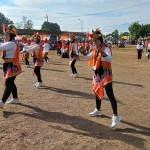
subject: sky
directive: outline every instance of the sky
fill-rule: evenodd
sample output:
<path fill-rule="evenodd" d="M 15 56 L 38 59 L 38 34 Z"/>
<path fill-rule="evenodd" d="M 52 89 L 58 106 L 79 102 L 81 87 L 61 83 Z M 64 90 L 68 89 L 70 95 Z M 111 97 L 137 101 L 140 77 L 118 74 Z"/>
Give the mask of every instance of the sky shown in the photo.
<path fill-rule="evenodd" d="M 41 26 L 45 20 L 47 22 L 46 13 L 48 17 L 48 21 L 53 23 L 57 23 L 62 31 L 85 32 L 94 30 L 98 28 L 101 29 L 102 33 L 106 35 L 107 34 L 112 32 L 117 29 L 119 33 L 124 32 L 128 32 L 128 28 L 130 24 L 137 21 L 141 24 L 150 24 L 150 9 L 149 11 L 150 5 L 150 0 L 124 0 L 126 1 L 118 0 L 0 0 L 0 12 L 4 14 L 6 18 L 8 18 L 15 23 L 22 21 L 22 16 L 25 16 L 33 21 L 33 29 L 41 29 Z"/>

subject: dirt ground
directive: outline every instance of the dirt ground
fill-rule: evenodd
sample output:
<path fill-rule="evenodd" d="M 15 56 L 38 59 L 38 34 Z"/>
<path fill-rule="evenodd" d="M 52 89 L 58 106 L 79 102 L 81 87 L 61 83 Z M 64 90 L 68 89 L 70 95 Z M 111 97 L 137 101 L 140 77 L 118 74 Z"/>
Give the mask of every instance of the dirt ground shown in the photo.
<path fill-rule="evenodd" d="M 16 105 L 10 104 L 5 104 L 4 109 L 0 110 L 0 150 L 110 150 L 150 150 L 150 71 L 150 63 L 144 53 L 141 61 L 136 61 L 136 50 L 134 45 L 123 49 L 113 49 L 113 74 L 114 84 L 113 84 L 115 96 L 118 102 L 118 112 L 122 117 L 122 121 L 116 129 L 110 128 L 111 122 L 112 111 L 109 100 L 105 94 L 105 96 L 102 102 L 102 110 L 104 115 L 101 117 L 90 117 L 88 113 L 95 109 L 95 98 L 92 89 L 92 69 L 88 67 L 86 59 L 82 56 L 80 56 L 81 61 L 77 61 L 76 66 L 79 76 L 78 78 L 69 77 L 71 70 L 68 64 L 68 59 L 62 59 L 56 55 L 56 51 L 49 51 L 50 62 L 44 65 L 41 70 L 44 86 L 38 89 L 31 86 L 37 81 L 35 76 L 32 75 L 33 71 L 33 64 L 31 59 L 31 68 L 25 68 L 24 62 L 21 62 L 23 71 L 20 75 L 17 76 L 16 83 L 18 89 L 18 93 L 21 104 Z M 2 95 L 4 89 L 2 76 L 3 76 L 2 70 L 0 69 L 1 76 L 0 95 Z M 1 62 L 0 67 L 1 69 L 3 64 Z M 12 99 L 11 95 L 8 100 Z"/>

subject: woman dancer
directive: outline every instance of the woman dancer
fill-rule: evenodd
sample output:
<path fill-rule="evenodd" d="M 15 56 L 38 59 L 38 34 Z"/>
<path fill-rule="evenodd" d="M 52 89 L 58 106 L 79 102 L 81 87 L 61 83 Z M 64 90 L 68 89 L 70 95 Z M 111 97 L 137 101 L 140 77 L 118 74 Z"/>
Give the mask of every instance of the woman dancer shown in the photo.
<path fill-rule="evenodd" d="M 68 76 L 77 77 L 78 77 L 77 71 L 75 66 L 76 60 L 79 60 L 78 49 L 78 45 L 77 45 L 75 40 L 75 36 L 71 34 L 70 36 L 71 40 L 71 42 L 69 46 L 69 50 L 70 54 L 69 52 L 70 58 L 70 64 L 69 62 L 72 72 L 72 74 Z"/>
<path fill-rule="evenodd" d="M 121 121 L 121 117 L 118 115 L 117 108 L 117 104 L 116 100 L 114 96 L 112 82 L 112 70 L 111 65 L 112 57 L 111 50 L 108 46 L 103 43 L 103 38 L 100 30 L 97 29 L 95 32 L 93 31 L 92 37 L 96 45 L 93 49 L 91 53 L 88 56 L 86 50 L 82 50 L 87 59 L 89 59 L 89 61 L 88 65 L 93 67 L 94 74 L 93 77 L 93 90 L 95 94 L 96 100 L 96 107 L 94 111 L 88 114 L 91 116 L 100 116 L 102 115 L 101 106 L 101 100 L 104 96 L 104 92 L 103 88 L 105 87 L 105 90 L 108 97 L 110 101 L 112 108 L 113 112 L 112 121 L 111 127 L 116 127 L 119 123 Z"/>
<path fill-rule="evenodd" d="M 0 101 L 0 108 L 3 108 L 4 106 L 4 104 L 12 92 L 13 97 L 14 98 L 6 103 L 13 104 L 19 103 L 18 95 L 17 90 L 17 88 L 14 82 L 16 78 L 17 75 L 21 73 L 21 67 L 19 61 L 19 47 L 16 43 L 15 39 L 16 35 L 16 31 L 13 25 L 7 25 L 9 26 L 3 25 L 4 36 L 5 42 L 1 47 L 0 45 L 0 51 L 3 51 L 3 55 L 2 57 L 3 61 L 3 65 L 4 79 L 5 89 L 2 97 Z"/>
<path fill-rule="evenodd" d="M 41 71 L 40 73 L 41 67 L 41 65 L 42 67 L 44 62 L 43 53 L 43 49 L 41 44 L 40 43 L 41 39 L 39 35 L 37 34 L 39 33 L 35 34 L 34 33 L 34 37 L 35 45 L 34 45 L 27 47 L 26 46 L 26 51 L 24 51 L 24 53 L 29 52 L 33 51 L 32 52 L 33 56 L 34 67 L 35 65 L 34 69 L 34 73 L 35 73 L 37 77 L 37 81 L 38 81 L 37 83 L 32 86 L 34 86 L 38 88 L 42 86 Z"/>

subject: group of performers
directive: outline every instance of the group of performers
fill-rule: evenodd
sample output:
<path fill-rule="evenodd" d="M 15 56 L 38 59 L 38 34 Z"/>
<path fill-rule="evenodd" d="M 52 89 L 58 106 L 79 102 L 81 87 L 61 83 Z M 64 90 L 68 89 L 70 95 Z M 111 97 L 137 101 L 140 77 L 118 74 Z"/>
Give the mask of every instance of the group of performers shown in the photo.
<path fill-rule="evenodd" d="M 102 34 L 100 30 L 95 30 L 97 31 L 92 31 L 92 38 L 95 43 L 95 46 L 91 46 L 87 51 L 87 47 L 84 45 L 79 46 L 76 42 L 76 38 L 73 34 L 70 36 L 71 40 L 69 45 L 69 62 L 71 69 L 72 73 L 70 76 L 74 77 L 78 77 L 77 71 L 75 65 L 76 61 L 79 60 L 79 53 L 78 55 L 79 50 L 89 60 L 88 65 L 93 67 L 93 89 L 96 99 L 96 107 L 94 111 L 88 114 L 91 116 L 101 116 L 102 114 L 101 105 L 101 101 L 104 96 L 104 87 L 111 104 L 113 113 L 111 127 L 116 127 L 122 119 L 118 114 L 117 109 L 117 103 L 113 92 L 112 79 L 112 70 L 111 66 L 112 56 L 111 48 L 104 44 Z M 2 97 L 0 101 L 0 108 L 3 108 L 5 103 L 13 104 L 20 103 L 17 92 L 17 88 L 14 82 L 17 75 L 21 73 L 21 68 L 19 60 L 19 47 L 15 40 L 16 32 L 14 26 L 10 25 L 8 26 L 4 25 L 3 27 L 4 31 L 5 43 L 0 45 L 0 49 L 3 53 L 3 61 L 4 61 L 3 65 L 4 77 L 5 89 Z M 29 66 L 28 58 L 30 51 L 33 57 L 34 67 L 34 73 L 37 77 L 37 82 L 33 85 L 38 88 L 42 86 L 41 71 L 41 67 L 44 63 L 44 57 L 46 62 L 49 60 L 47 56 L 48 53 L 47 48 L 47 41 L 45 40 L 44 49 L 40 37 L 37 33 L 33 35 L 32 39 L 26 39 L 26 41 L 24 36 L 23 39 L 23 50 L 22 48 L 23 59 L 26 63 L 26 66 Z M 12 92 L 13 99 L 7 102 L 6 101 Z M 68 48 L 64 41 L 63 46 L 64 50 Z M 43 56 L 43 48 L 45 52 Z"/>

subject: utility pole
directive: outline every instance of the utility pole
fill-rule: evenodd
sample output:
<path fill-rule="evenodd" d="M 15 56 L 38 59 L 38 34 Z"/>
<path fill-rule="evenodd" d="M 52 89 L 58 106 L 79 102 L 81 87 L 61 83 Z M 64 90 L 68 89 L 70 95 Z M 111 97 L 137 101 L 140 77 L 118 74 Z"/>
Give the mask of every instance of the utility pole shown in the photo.
<path fill-rule="evenodd" d="M 47 18 L 47 23 L 48 21 L 48 16 L 47 13 L 45 18 Z"/>

